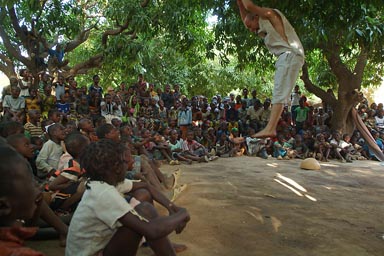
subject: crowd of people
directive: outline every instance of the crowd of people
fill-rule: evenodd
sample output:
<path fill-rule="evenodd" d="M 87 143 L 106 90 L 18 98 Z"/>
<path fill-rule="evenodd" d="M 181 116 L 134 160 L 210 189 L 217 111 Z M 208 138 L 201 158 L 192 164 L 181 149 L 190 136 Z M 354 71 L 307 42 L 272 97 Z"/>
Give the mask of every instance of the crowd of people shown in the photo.
<path fill-rule="evenodd" d="M 72 255 L 90 239 L 89 234 L 101 233 L 99 239 L 107 242 L 89 245 L 93 253 L 117 250 L 119 242 L 124 242 L 124 235 L 136 233 L 129 250 L 137 250 L 143 235 L 154 251 L 171 252 L 184 250 L 185 246 L 170 243 L 166 237 L 171 231 L 181 232 L 190 218 L 186 210 L 175 205 L 174 201 L 187 185 L 178 183 L 182 171 L 178 168 L 169 176 L 160 169 L 162 164 L 178 165 L 182 164 L 205 163 L 223 158 L 249 156 L 287 160 L 295 158 L 304 159 L 310 157 L 323 161 L 337 159 L 342 162 L 376 158 L 369 150 L 364 140 L 356 130 L 353 134 L 341 134 L 330 129 L 332 110 L 329 106 L 312 107 L 296 85 L 291 96 L 291 104 L 284 107 L 278 122 L 276 137 L 260 138 L 253 136 L 267 125 L 271 114 L 271 99 L 258 99 L 257 90 L 245 88 L 237 95 L 232 92 L 227 96 L 215 95 L 211 98 L 203 95 L 188 97 L 181 92 L 178 85 L 165 85 L 164 90 L 144 80 L 143 75 L 139 75 L 137 82 L 129 86 L 122 82 L 118 88 L 102 85 L 99 75 L 94 75 L 92 84 L 79 86 L 74 77 L 65 77 L 59 74 L 55 80 L 47 74 L 41 73 L 39 81 L 34 81 L 28 70 L 20 70 L 20 78 L 10 78 L 10 85 L 4 88 L 2 98 L 2 120 L 0 124 L 0 134 L 3 139 L 1 149 L 9 159 L 19 158 L 12 150 L 16 151 L 30 164 L 9 163 L 25 175 L 32 171 L 33 178 L 39 185 L 39 192 L 30 193 L 29 197 L 38 203 L 38 216 L 56 229 L 60 235 L 62 245 L 67 245 L 68 255 Z M 358 104 L 357 111 L 371 132 L 379 147 L 383 149 L 384 129 L 383 104 L 370 104 Z M 159 219 L 152 200 L 157 201 L 169 211 L 169 218 Z M 70 227 L 63 223 L 60 216 L 74 213 Z M 8 221 L 18 221 L 35 217 L 11 214 L 18 217 Z M 11 229 L 5 232 L 19 234 L 20 230 Z M 154 224 L 159 225 L 156 229 L 151 229 Z M 107 198 L 100 201 L 100 195 Z M 126 193 L 122 198 L 119 193 Z"/>

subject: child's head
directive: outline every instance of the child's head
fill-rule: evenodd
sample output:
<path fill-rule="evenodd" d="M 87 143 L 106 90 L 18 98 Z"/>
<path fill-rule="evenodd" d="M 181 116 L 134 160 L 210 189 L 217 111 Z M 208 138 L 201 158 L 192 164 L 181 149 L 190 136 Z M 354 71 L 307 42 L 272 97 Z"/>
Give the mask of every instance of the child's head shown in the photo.
<path fill-rule="evenodd" d="M 118 118 L 114 118 L 111 120 L 111 124 L 117 128 L 120 128 L 122 121 Z"/>
<path fill-rule="evenodd" d="M 50 126 L 49 126 L 48 130 L 48 134 L 51 140 L 56 141 L 60 141 L 64 140 L 65 136 L 66 136 L 65 131 L 65 130 L 64 126 L 58 123 L 56 123 Z"/>
<path fill-rule="evenodd" d="M 44 143 L 43 139 L 40 137 L 39 137 L 34 136 L 30 138 L 30 142 L 33 146 L 35 150 L 41 150 Z"/>
<path fill-rule="evenodd" d="M 201 136 L 202 134 L 202 129 L 200 127 L 196 127 L 194 128 L 195 136 Z"/>
<path fill-rule="evenodd" d="M 67 93 L 63 93 L 65 94 L 61 94 L 60 97 L 60 102 L 63 103 L 67 103 L 69 100 L 69 94 Z"/>
<path fill-rule="evenodd" d="M 226 133 L 221 133 L 220 138 L 221 141 L 226 141 L 227 140 L 227 136 Z"/>
<path fill-rule="evenodd" d="M 17 220 L 28 220 L 32 218 L 36 210 L 38 204 L 42 199 L 42 195 L 41 193 L 34 184 L 29 165 L 25 159 L 18 153 L 7 145 L 0 145 L 0 225 L 2 227 L 7 227 L 14 226 Z"/>
<path fill-rule="evenodd" d="M 86 170 L 86 174 L 90 179 L 92 181 L 104 181 L 112 185 L 116 185 L 124 180 L 126 171 L 133 163 L 133 161 L 129 150 L 121 144 L 115 142 L 111 140 L 106 140 L 104 139 L 99 141 L 91 143 L 85 148 L 80 157 L 80 165 Z"/>
<path fill-rule="evenodd" d="M 345 142 L 349 142 L 350 140 L 350 135 L 348 134 L 343 134 L 343 137 L 342 137 Z"/>
<path fill-rule="evenodd" d="M 187 140 L 190 141 L 194 140 L 195 136 L 195 134 L 193 130 L 188 130 L 187 135 Z"/>
<path fill-rule="evenodd" d="M 109 139 L 119 143 L 120 140 L 120 133 L 119 129 L 115 127 L 111 124 L 104 124 L 96 128 L 96 134 L 99 139 Z"/>
<path fill-rule="evenodd" d="M 11 146 L 20 154 L 24 157 L 28 159 L 34 158 L 33 157 L 34 153 L 34 149 L 30 142 L 30 140 L 23 134 L 14 134 L 7 137 L 7 143 Z"/>
<path fill-rule="evenodd" d="M 12 86 L 11 89 L 11 94 L 12 98 L 16 99 L 17 98 L 19 97 L 21 89 L 17 86 Z"/>
<path fill-rule="evenodd" d="M 93 132 L 94 131 L 94 127 L 92 121 L 90 119 L 86 118 L 82 118 L 82 120 L 81 118 L 78 125 L 78 129 L 81 131 L 83 131 L 87 133 L 89 132 Z"/>
<path fill-rule="evenodd" d="M 90 142 L 89 138 L 83 135 L 78 132 L 70 134 L 64 140 L 66 148 L 68 152 L 74 159 L 78 159 L 81 153 L 84 149 Z"/>
<path fill-rule="evenodd" d="M 295 145 L 299 146 L 300 145 L 303 143 L 303 139 L 301 135 L 297 134 L 294 138 L 295 138 L 294 143 L 295 141 Z"/>
<path fill-rule="evenodd" d="M 124 124 L 124 125 L 120 127 L 120 134 L 123 138 L 123 136 L 128 137 L 132 136 L 133 134 L 132 127 L 126 124 Z"/>
<path fill-rule="evenodd" d="M 41 115 L 40 111 L 36 109 L 32 109 L 28 111 L 29 120 L 33 122 L 34 121 L 40 121 Z"/>
<path fill-rule="evenodd" d="M 74 121 L 68 121 L 65 125 L 65 132 L 68 134 L 73 132 L 77 130 L 76 122 Z"/>
<path fill-rule="evenodd" d="M 95 126 L 98 127 L 104 124 L 106 124 L 106 118 L 103 116 L 99 116 L 101 117 L 98 117 L 95 123 Z"/>
<path fill-rule="evenodd" d="M 20 123 L 16 121 L 6 121 L 8 122 L 4 122 L 0 123 L 0 136 L 6 138 L 11 135 L 13 134 L 17 134 L 21 133 L 22 135 L 24 132 L 24 126 Z"/>
<path fill-rule="evenodd" d="M 51 109 L 50 111 L 49 109 L 48 115 L 48 119 L 52 120 L 54 124 L 55 123 L 59 123 L 61 120 L 61 116 L 60 112 L 56 109 Z"/>
<path fill-rule="evenodd" d="M 179 136 L 179 134 L 177 130 L 176 129 L 172 129 L 174 130 L 171 130 L 170 135 L 171 140 L 177 140 Z"/>

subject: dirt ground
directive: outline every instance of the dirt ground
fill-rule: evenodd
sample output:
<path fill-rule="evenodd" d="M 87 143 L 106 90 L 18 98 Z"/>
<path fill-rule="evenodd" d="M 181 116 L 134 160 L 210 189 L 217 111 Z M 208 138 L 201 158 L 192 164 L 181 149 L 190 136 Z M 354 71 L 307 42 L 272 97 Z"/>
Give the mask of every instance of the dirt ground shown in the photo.
<path fill-rule="evenodd" d="M 245 157 L 220 159 L 214 162 L 180 166 L 182 173 L 179 183 L 187 183 L 189 188 L 176 200 L 176 204 L 188 209 L 191 216 L 191 221 L 183 233 L 179 235 L 171 234 L 171 241 L 188 245 L 188 250 L 180 254 L 184 256 L 243 255 L 278 255 L 329 256 L 380 256 L 384 255 L 384 167 L 379 162 L 369 161 L 355 161 L 351 164 L 334 161 L 322 163 L 320 171 L 307 171 L 299 168 L 300 160 L 282 160 Z M 28 242 L 28 245 L 42 251 L 48 255 L 64 255 L 64 250 L 58 247 L 58 240 Z M 139 256 L 154 255 L 147 247 L 139 251 Z M 175 168 L 165 164 L 161 169 L 168 173 Z"/>

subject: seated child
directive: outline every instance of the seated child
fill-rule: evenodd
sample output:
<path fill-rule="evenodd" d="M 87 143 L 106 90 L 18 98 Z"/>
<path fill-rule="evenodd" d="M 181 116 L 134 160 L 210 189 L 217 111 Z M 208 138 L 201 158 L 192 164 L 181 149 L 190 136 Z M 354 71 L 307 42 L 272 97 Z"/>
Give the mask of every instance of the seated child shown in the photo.
<path fill-rule="evenodd" d="M 80 159 L 80 164 L 86 171 L 89 180 L 86 185 L 86 190 L 73 216 L 70 226 L 67 240 L 66 255 L 118 255 L 125 254 L 136 255 L 138 248 L 143 236 L 156 255 L 175 255 L 175 251 L 167 236 L 172 232 L 181 233 L 190 219 L 188 212 L 172 203 L 159 192 L 144 182 L 134 182 L 124 179 L 127 170 L 133 163 L 130 151 L 122 145 L 110 140 L 102 140 L 87 145 Z M 152 204 L 153 199 L 168 210 L 170 216 L 160 216 Z"/>
<path fill-rule="evenodd" d="M 329 162 L 328 161 L 329 155 L 332 148 L 332 146 L 325 140 L 325 136 L 321 133 L 320 133 L 316 135 L 316 140 L 314 146 L 315 151 L 314 152 L 314 156 L 321 161 Z"/>
<path fill-rule="evenodd" d="M 98 140 L 103 139 L 110 139 L 116 142 L 120 142 L 120 130 L 112 125 L 113 124 L 106 123 L 101 125 L 96 128 L 96 134 L 98 138 Z"/>
<path fill-rule="evenodd" d="M 332 146 L 331 153 L 342 162 L 346 162 L 346 159 L 343 157 L 346 156 L 345 150 L 341 147 L 341 141 L 340 136 L 341 136 L 339 132 L 335 132 L 332 134 L 332 138 L 330 141 L 330 145 Z M 351 161 L 350 158 L 349 161 Z"/>
<path fill-rule="evenodd" d="M 64 128 L 61 124 L 57 123 L 52 125 L 48 128 L 48 134 L 50 139 L 44 144 L 36 160 L 36 164 L 38 171 L 38 175 L 40 178 L 44 178 L 53 174 L 58 168 L 60 158 L 63 153 L 63 149 L 60 143 L 65 137 Z"/>
<path fill-rule="evenodd" d="M 85 136 L 79 133 L 75 133 L 68 135 L 65 139 L 65 144 L 67 151 L 72 158 L 68 162 L 62 171 L 56 174 L 50 181 L 47 187 L 54 195 L 50 204 L 51 209 L 55 211 L 59 210 L 72 212 L 76 208 L 77 204 L 80 200 L 84 192 L 84 180 L 81 178 L 84 174 L 84 170 L 81 169 L 79 163 L 79 157 L 84 148 L 90 143 L 89 139 Z"/>
<path fill-rule="evenodd" d="M 277 142 L 276 140 L 273 145 L 274 151 L 274 157 L 275 157 L 279 160 L 286 159 L 284 160 L 289 160 L 290 158 L 287 154 L 287 146 L 285 142 L 286 142 L 283 134 L 278 134 L 277 138 Z"/>
<path fill-rule="evenodd" d="M 179 134 L 177 130 L 173 129 L 172 131 L 171 129 L 170 136 L 168 141 L 168 145 L 169 145 L 172 152 L 172 156 L 176 159 L 187 163 L 188 164 L 192 164 L 192 159 L 186 157 L 183 152 L 182 148 L 183 140 L 180 138 L 179 140 Z"/>
<path fill-rule="evenodd" d="M 206 162 L 212 161 L 217 159 L 219 157 L 215 156 L 210 156 L 210 155 L 205 147 L 201 144 L 194 140 L 194 136 L 195 134 L 193 130 L 189 130 L 188 132 L 187 130 L 187 137 L 185 141 L 183 141 L 183 146 L 182 144 L 183 150 L 184 155 L 185 153 L 185 157 L 189 158 L 189 159 L 201 162 L 201 158 L 202 159 Z M 192 155 L 194 159 L 191 158 Z"/>
<path fill-rule="evenodd" d="M 246 154 L 246 147 L 245 138 L 239 136 L 239 132 L 237 128 L 232 128 L 231 133 L 229 137 L 229 139 L 233 145 L 233 152 L 230 153 L 230 156 L 242 156 L 245 152 Z"/>
<path fill-rule="evenodd" d="M 294 136 L 296 137 L 290 139 L 290 146 L 288 149 L 288 156 L 291 158 L 296 158 L 303 159 L 307 158 L 308 154 L 308 148 L 303 141 L 302 136 L 298 134 Z"/>
<path fill-rule="evenodd" d="M 221 133 L 219 139 L 216 144 L 215 151 L 216 155 L 220 157 L 229 157 L 234 155 L 235 150 L 233 147 L 233 145 L 230 140 L 226 133 Z"/>

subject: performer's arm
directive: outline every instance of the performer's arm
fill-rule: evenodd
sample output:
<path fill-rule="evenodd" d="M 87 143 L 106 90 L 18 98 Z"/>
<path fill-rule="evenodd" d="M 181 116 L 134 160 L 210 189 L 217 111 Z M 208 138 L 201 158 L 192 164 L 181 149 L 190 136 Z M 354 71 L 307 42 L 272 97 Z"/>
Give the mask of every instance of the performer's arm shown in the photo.
<path fill-rule="evenodd" d="M 269 19 L 269 20 L 275 16 L 276 16 L 275 12 L 272 9 L 268 8 L 261 7 L 257 5 L 256 5 L 250 0 L 241 0 L 244 8 L 247 11 L 253 14 L 255 14 L 262 18 Z"/>

